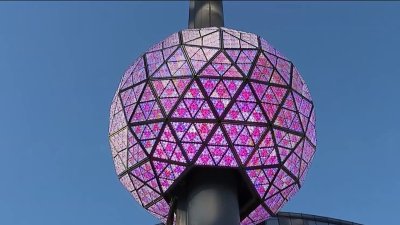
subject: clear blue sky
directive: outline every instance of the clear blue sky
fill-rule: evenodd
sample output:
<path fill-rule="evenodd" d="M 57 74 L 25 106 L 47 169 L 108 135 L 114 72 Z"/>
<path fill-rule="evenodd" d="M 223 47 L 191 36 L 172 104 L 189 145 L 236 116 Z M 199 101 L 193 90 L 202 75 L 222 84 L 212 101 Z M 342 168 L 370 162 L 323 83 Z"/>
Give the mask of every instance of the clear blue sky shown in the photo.
<path fill-rule="evenodd" d="M 107 139 L 109 106 L 114 92 L 124 71 L 133 60 L 154 43 L 187 26 L 188 2 L 0 2 L 0 151 L 0 224 L 9 225 L 152 225 L 157 222 L 137 204 L 116 178 Z M 387 3 L 371 2 L 357 3 L 335 2 L 305 3 L 295 2 L 225 2 L 225 26 L 258 34 L 268 40 L 285 55 L 294 61 L 308 84 L 316 105 L 318 141 L 318 151 L 304 186 L 294 198 L 284 207 L 285 211 L 302 212 L 351 220 L 369 225 L 398 225 L 396 218 L 400 210 L 399 128 L 400 100 L 399 88 L 400 78 L 399 54 L 400 50 L 400 4 L 396 2 Z"/>

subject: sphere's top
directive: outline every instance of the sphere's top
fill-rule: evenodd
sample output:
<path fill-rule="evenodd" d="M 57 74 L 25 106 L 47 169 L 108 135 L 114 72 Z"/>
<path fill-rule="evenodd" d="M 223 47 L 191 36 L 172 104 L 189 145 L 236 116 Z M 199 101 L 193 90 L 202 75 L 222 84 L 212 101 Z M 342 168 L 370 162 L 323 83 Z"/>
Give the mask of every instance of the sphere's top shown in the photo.
<path fill-rule="evenodd" d="M 307 87 L 295 66 L 266 41 L 254 34 L 223 28 L 205 28 L 201 29 L 190 29 L 175 33 L 151 48 L 130 66 L 123 77 L 113 100 L 110 115 L 110 142 L 117 173 L 121 181 L 139 203 L 153 214 L 165 221 L 169 208 L 170 197 L 177 185 L 192 169 L 201 167 L 216 168 L 230 168 L 239 174 L 247 190 L 254 194 L 254 201 L 241 210 L 242 224 L 255 224 L 276 213 L 283 205 L 300 187 L 313 157 L 316 146 L 315 119 L 312 99 Z"/>

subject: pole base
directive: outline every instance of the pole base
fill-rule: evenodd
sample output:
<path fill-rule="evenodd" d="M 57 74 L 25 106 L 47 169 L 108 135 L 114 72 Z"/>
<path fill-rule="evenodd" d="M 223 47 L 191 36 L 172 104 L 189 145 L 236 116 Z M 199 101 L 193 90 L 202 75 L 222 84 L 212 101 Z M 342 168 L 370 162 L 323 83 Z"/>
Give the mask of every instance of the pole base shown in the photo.
<path fill-rule="evenodd" d="M 237 181 L 236 176 L 231 171 L 215 170 L 211 173 L 196 173 L 192 175 L 186 190 L 178 195 L 175 213 L 176 213 L 176 225 L 240 225 L 240 213 L 239 209 Z"/>

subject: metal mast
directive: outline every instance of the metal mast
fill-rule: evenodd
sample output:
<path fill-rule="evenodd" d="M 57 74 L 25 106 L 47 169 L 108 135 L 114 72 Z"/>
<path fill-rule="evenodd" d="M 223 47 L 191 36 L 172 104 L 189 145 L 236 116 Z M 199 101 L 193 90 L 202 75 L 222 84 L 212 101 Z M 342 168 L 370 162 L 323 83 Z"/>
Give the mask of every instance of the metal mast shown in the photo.
<path fill-rule="evenodd" d="M 172 225 L 174 218 L 174 212 L 176 216 L 176 225 L 240 225 L 240 213 L 238 180 L 236 174 L 229 170 L 213 169 L 201 169 L 195 171 L 190 174 L 188 179 L 182 184 L 178 191 L 173 194 L 170 214 L 166 225 Z M 202 0 L 190 0 L 189 19 L 188 27 L 191 29 L 195 28 L 220 27 L 224 27 L 223 5 L 221 0 L 210 1 Z"/>
<path fill-rule="evenodd" d="M 224 27 L 223 5 L 222 0 L 216 0 L 212 1 L 208 0 L 190 0 L 189 17 L 188 28 L 192 29 L 193 28 L 217 27 Z"/>
<path fill-rule="evenodd" d="M 185 185 L 180 189 L 179 193 L 175 195 L 176 201 L 176 205 L 174 210 L 176 214 L 176 225 L 240 225 L 240 209 L 238 197 L 239 193 L 237 179 L 236 175 L 228 170 L 211 169 L 198 170 L 191 174 Z M 167 225 L 172 224 L 172 218 L 170 218 Z"/>

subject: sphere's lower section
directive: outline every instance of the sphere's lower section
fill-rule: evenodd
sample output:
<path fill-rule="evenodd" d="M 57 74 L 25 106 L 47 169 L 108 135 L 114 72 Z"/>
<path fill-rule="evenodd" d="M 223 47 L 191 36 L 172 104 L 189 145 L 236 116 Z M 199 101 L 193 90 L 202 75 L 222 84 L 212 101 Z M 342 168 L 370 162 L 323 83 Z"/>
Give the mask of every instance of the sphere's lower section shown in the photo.
<path fill-rule="evenodd" d="M 229 168 L 238 172 L 247 191 L 254 193 L 251 197 L 254 203 L 241 219 L 241 224 L 255 224 L 276 213 L 300 187 L 312 160 L 316 146 L 314 107 L 308 88 L 292 63 L 257 35 L 223 28 L 186 29 L 174 34 L 151 48 L 129 68 L 122 79 L 111 106 L 109 134 L 113 157 L 117 173 L 124 185 L 141 205 L 165 222 L 170 208 L 171 190 L 178 185 L 189 172 L 196 168 Z"/>

